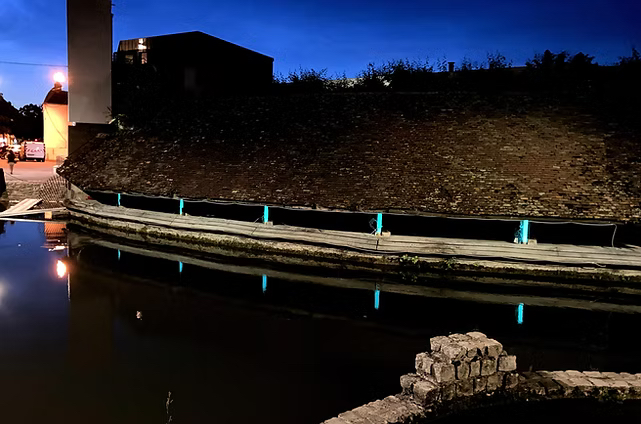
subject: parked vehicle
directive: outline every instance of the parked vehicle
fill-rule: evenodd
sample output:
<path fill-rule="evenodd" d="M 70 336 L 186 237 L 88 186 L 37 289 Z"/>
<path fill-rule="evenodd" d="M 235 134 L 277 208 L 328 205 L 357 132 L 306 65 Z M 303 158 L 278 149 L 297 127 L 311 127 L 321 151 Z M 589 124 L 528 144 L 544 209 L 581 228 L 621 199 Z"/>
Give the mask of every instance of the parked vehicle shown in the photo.
<path fill-rule="evenodd" d="M 29 160 L 34 160 L 43 162 L 46 158 L 46 151 L 44 142 L 38 141 L 24 141 L 21 146 L 19 158 L 24 161 Z"/>

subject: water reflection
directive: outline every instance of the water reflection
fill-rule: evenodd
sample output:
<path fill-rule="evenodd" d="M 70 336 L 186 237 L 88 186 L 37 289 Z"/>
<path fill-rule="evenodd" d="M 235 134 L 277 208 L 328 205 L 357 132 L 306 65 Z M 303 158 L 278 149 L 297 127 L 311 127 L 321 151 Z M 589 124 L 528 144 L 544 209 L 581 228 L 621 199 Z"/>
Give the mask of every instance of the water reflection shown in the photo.
<path fill-rule="evenodd" d="M 175 422 L 233 422 L 316 423 L 356 406 L 398 391 L 398 376 L 412 370 L 415 354 L 426 349 L 428 337 L 455 332 L 481 330 L 504 342 L 508 350 L 518 356 L 521 369 L 601 369 L 637 372 L 640 341 L 629 337 L 629 329 L 641 324 L 633 305 L 595 299 L 553 298 L 539 291 L 496 287 L 456 290 L 450 282 L 434 282 L 433 286 L 410 285 L 334 269 L 314 270 L 229 259 L 202 259 L 123 244 L 70 231 L 68 252 L 43 249 L 47 238 L 44 224 L 17 223 L 0 237 L 0 281 L 5 287 L 0 318 L 0 375 L 4 376 L 0 391 L 5 422 L 41 422 L 64 416 L 64 422 L 129 423 L 165 422 L 167 395 L 170 391 Z M 66 264 L 67 289 L 59 282 L 58 263 Z M 528 321 L 523 321 L 523 305 L 528 304 Z"/>
<path fill-rule="evenodd" d="M 61 260 L 56 261 L 56 273 L 59 279 L 60 278 L 64 278 L 67 273 L 67 267 L 65 263 Z"/>

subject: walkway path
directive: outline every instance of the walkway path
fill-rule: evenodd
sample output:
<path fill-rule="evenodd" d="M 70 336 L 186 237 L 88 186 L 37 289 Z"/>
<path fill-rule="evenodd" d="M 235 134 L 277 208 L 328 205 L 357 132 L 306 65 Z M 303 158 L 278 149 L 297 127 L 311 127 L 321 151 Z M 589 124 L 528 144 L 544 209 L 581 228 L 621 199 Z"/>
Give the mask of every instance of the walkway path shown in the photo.
<path fill-rule="evenodd" d="M 329 247 L 371 253 L 402 255 L 431 256 L 497 260 L 524 263 L 542 263 L 573 266 L 609 266 L 633 269 L 641 269 L 641 248 L 634 246 L 623 248 L 545 244 L 531 245 L 520 245 L 507 242 L 427 237 L 393 236 L 382 237 L 363 233 L 323 230 L 285 226 L 275 226 L 256 223 L 155 212 L 103 205 L 96 202 L 84 202 L 74 201 L 69 203 L 71 209 L 78 214 L 85 214 L 113 222 L 121 221 L 169 229 L 174 233 L 184 231 L 192 238 L 195 231 L 204 234 L 221 234 L 261 240 L 281 241 Z"/>

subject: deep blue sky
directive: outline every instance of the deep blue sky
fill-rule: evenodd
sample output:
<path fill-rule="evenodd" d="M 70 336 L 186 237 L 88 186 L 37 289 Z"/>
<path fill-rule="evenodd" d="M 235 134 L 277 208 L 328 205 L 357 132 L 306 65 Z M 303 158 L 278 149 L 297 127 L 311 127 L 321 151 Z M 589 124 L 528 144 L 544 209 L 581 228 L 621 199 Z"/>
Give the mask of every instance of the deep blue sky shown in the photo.
<path fill-rule="evenodd" d="M 397 58 L 422 59 L 428 56 L 432 59 L 446 56 L 448 60 L 459 61 L 466 56 L 473 60 L 483 60 L 487 52 L 498 50 L 513 60 L 514 65 L 521 65 L 536 52 L 567 49 L 572 53 L 583 51 L 594 55 L 599 63 L 612 63 L 621 55 L 629 55 L 632 46 L 641 47 L 641 0 L 531 0 L 527 1 L 511 0 L 486 1 L 458 0 L 423 1 L 413 0 L 243 0 L 223 1 L 201 0 L 114 0 L 114 49 L 118 40 L 192 30 L 199 30 L 274 57 L 276 72 L 286 73 L 299 67 L 326 68 L 330 74 L 345 72 L 352 77 L 368 63 Z M 65 0 L 0 0 L 0 60 L 66 65 Z M 0 92 L 17 107 L 27 103 L 41 103 L 51 85 L 51 76 L 56 68 L 19 66 L 0 63 Z"/>

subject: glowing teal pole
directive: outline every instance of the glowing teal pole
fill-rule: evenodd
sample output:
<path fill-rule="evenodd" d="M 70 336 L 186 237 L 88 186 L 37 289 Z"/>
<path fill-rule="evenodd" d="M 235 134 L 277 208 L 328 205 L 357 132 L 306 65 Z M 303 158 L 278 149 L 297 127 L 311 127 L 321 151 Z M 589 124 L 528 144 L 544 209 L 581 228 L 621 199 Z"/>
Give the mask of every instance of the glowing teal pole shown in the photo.
<path fill-rule="evenodd" d="M 118 249 L 117 254 L 118 259 L 120 262 L 121 256 L 121 251 L 119 250 Z"/>
<path fill-rule="evenodd" d="M 269 210 L 268 206 L 265 205 L 264 207 L 263 222 L 263 223 L 267 223 L 269 220 Z"/>
<path fill-rule="evenodd" d="M 374 306 L 376 310 L 378 310 L 380 305 L 380 291 L 379 286 L 380 285 L 376 284 L 375 293 L 375 301 Z"/>
<path fill-rule="evenodd" d="M 519 325 L 524 323 L 523 322 L 524 304 L 522 303 L 520 303 L 517 308 L 517 322 Z"/>
<path fill-rule="evenodd" d="M 376 230 L 376 234 L 379 235 L 382 233 L 382 213 L 378 213 L 377 215 Z"/>
<path fill-rule="evenodd" d="M 117 205 L 120 206 L 121 206 L 121 195 L 119 192 L 117 195 Z"/>
<path fill-rule="evenodd" d="M 182 273 L 183 269 L 183 262 L 179 261 L 179 273 Z"/>
<path fill-rule="evenodd" d="M 183 199 L 180 199 L 179 212 L 180 215 L 183 215 L 184 201 Z"/>
<path fill-rule="evenodd" d="M 263 293 L 265 293 L 267 289 L 267 277 L 264 273 L 262 276 L 262 289 Z"/>
<path fill-rule="evenodd" d="M 527 220 L 522 220 L 520 223 L 520 238 L 519 243 L 523 244 L 527 244 L 529 240 L 529 221 Z"/>

